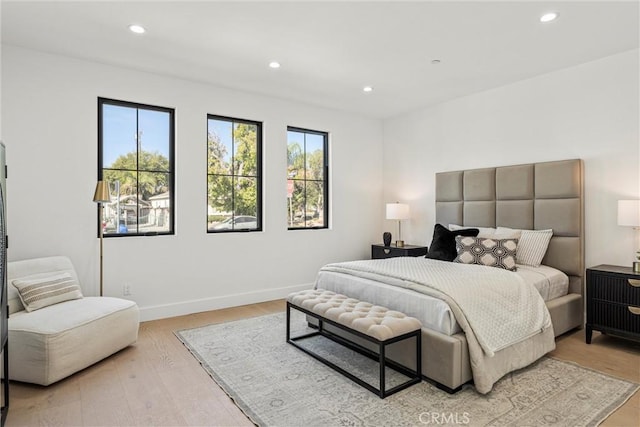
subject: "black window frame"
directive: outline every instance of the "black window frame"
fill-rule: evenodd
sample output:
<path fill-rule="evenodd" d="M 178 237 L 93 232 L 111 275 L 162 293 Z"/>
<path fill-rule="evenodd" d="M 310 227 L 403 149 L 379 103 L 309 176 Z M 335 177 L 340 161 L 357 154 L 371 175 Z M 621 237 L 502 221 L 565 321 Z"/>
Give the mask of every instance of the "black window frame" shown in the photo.
<path fill-rule="evenodd" d="M 310 230 L 329 229 L 329 209 L 330 205 L 329 198 L 329 132 L 313 130 L 294 126 L 287 126 L 287 135 L 290 132 L 294 132 L 318 135 L 323 137 L 323 142 L 324 182 L 323 189 L 324 195 L 323 199 L 324 203 L 323 216 L 323 226 L 303 227 L 292 227 L 288 225 L 288 230 Z M 307 180 L 305 171 L 305 179 L 291 179 L 294 181 L 317 181 L 315 180 Z M 305 164 L 306 166 L 306 143 L 304 148 Z M 287 150 L 289 141 L 287 136 Z M 291 178 L 287 177 L 287 181 Z"/>
<path fill-rule="evenodd" d="M 170 198 L 169 205 L 170 212 L 169 219 L 169 230 L 165 232 L 154 231 L 139 233 L 138 223 L 136 226 L 137 232 L 133 233 L 124 233 L 116 232 L 103 234 L 104 238 L 123 237 L 169 235 L 175 235 L 175 130 L 175 109 L 173 108 L 156 106 L 147 104 L 107 98 L 102 97 L 98 97 L 98 181 L 102 180 L 104 169 L 114 170 L 111 168 L 103 168 L 103 105 L 111 105 L 139 109 L 158 111 L 168 113 L 170 117 L 169 126 L 169 171 L 142 171 L 145 172 L 160 172 L 169 174 L 168 186 Z M 99 234 L 101 225 L 100 210 L 98 206 L 97 221 Z M 136 173 L 140 172 L 139 167 L 136 167 Z M 137 157 L 139 155 L 138 148 L 136 148 Z"/>
<path fill-rule="evenodd" d="M 207 234 L 239 233 L 263 232 L 263 198 L 262 200 L 263 186 L 263 122 L 255 120 L 212 114 L 207 114 L 207 154 L 206 158 L 207 194 L 207 208 L 209 203 L 208 184 L 210 176 L 220 176 L 223 174 L 209 174 L 209 150 L 208 145 L 209 125 L 208 127 L 209 120 L 214 120 L 230 122 L 233 130 L 234 124 L 238 123 L 252 125 L 256 125 L 256 163 L 256 176 L 242 175 L 236 175 L 232 172 L 231 176 L 233 181 L 236 177 L 256 178 L 256 228 L 250 229 L 230 229 L 218 230 L 210 229 L 207 221 Z M 232 141 L 231 164 L 234 165 L 234 141 Z M 247 215 L 235 215 L 235 206 L 232 212 L 232 218 L 245 216 Z M 234 186 L 232 185 L 232 198 L 234 204 L 235 202 L 234 191 Z M 235 218 L 232 223 L 235 225 Z"/>

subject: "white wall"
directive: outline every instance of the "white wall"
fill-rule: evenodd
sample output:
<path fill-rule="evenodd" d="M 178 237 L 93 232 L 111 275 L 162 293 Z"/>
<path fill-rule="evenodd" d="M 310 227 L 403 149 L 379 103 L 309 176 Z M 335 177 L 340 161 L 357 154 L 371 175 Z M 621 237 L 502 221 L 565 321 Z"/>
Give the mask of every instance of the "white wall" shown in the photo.
<path fill-rule="evenodd" d="M 586 266 L 602 263 L 631 265 L 636 245 L 633 230 L 617 226 L 617 199 L 640 199 L 639 74 L 639 50 L 635 50 L 462 98 L 384 122 L 384 202 L 399 200 L 408 202 L 412 209 L 412 219 L 403 223 L 403 238 L 409 243 L 429 244 L 435 219 L 434 205 L 435 172 L 575 158 L 583 158 L 585 166 L 585 194 Z M 389 221 L 384 224 L 385 229 L 396 230 L 397 225 Z"/>
<path fill-rule="evenodd" d="M 397 222 L 383 222 L 384 203 L 399 200 L 411 203 L 412 219 L 403 223 L 403 238 L 408 243 L 429 244 L 434 222 L 434 173 L 443 171 L 580 157 L 585 161 L 587 266 L 599 263 L 630 264 L 634 248 L 633 231 L 616 226 L 616 200 L 624 198 L 640 198 L 640 172 L 638 50 L 632 51 L 463 98 L 381 122 L 354 115 L 203 84 L 4 45 L 2 49 L 2 136 L 9 152 L 8 211 L 11 260 L 57 254 L 68 254 L 77 267 L 85 294 L 97 294 L 98 244 L 96 237 L 96 206 L 91 200 L 97 174 L 97 96 L 176 108 L 177 129 L 176 150 L 176 235 L 105 239 L 105 295 L 121 296 L 123 283 L 129 283 L 145 319 L 149 319 L 277 298 L 312 283 L 319 267 L 327 262 L 368 257 L 370 243 L 379 241 L 383 229 L 397 234 Z M 264 233 L 212 235 L 206 233 L 206 113 L 240 117 L 264 121 Z M 332 230 L 286 231 L 286 129 L 287 124 L 331 132 L 331 200 Z"/>
<path fill-rule="evenodd" d="M 2 3 L 0 0 L 0 100 L 2 96 L 2 72 L 1 68 L 2 46 L 2 33 L 1 29 L 2 25 L 1 26 L 2 18 Z M 2 141 L 2 116 L 1 101 L 0 104 L 0 141 Z"/>
<path fill-rule="evenodd" d="M 97 100 L 98 96 L 176 108 L 176 235 L 104 239 L 105 295 L 121 296 L 124 282 L 129 283 L 145 319 L 155 318 L 284 297 L 290 291 L 311 286 L 319 267 L 328 262 L 368 257 L 371 242 L 378 239 L 383 215 L 370 214 L 381 210 L 382 125 L 380 121 L 238 91 L 8 46 L 2 48 L 2 112 L 9 167 L 8 194 L 9 260 L 58 254 L 70 255 L 78 271 L 85 294 L 97 294 L 98 260 L 98 241 L 96 237 L 96 205 L 91 201 L 97 177 Z M 206 233 L 206 113 L 264 121 L 264 232 L 216 235 Z M 330 230 L 286 231 L 286 129 L 288 125 L 330 132 L 330 190 L 332 226 Z"/>

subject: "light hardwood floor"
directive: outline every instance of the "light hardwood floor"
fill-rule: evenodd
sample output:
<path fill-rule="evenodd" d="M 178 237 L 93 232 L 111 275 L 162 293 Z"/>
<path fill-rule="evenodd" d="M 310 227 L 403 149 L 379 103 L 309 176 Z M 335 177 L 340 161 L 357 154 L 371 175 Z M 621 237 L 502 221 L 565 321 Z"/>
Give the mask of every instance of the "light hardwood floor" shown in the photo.
<path fill-rule="evenodd" d="M 283 311 L 286 303 L 281 300 L 142 323 L 137 344 L 68 378 L 48 387 L 43 387 L 14 382 L 10 383 L 10 406 L 6 426 L 113 426 L 117 425 L 174 426 L 248 426 L 252 424 L 200 366 L 174 335 L 173 331 Z M 557 358 L 573 361 L 583 366 L 640 383 L 640 344 L 594 333 L 593 344 L 585 344 L 583 330 L 558 338 L 557 348 L 551 355 Z M 640 392 L 638 392 L 604 422 L 604 426 L 640 426 Z"/>

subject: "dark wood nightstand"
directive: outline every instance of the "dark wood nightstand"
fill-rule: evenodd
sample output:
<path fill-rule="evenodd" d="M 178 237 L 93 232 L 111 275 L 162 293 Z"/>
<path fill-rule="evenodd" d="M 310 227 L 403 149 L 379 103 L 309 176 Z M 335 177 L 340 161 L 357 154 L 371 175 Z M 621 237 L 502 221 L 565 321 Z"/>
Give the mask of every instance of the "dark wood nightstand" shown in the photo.
<path fill-rule="evenodd" d="M 600 265 L 586 270 L 586 278 L 587 317 L 586 330 L 586 342 L 590 344 L 593 329 L 599 331 L 622 337 L 640 341 L 640 274 L 634 273 L 631 267 L 627 267 L 607 265 Z"/>
<path fill-rule="evenodd" d="M 371 259 L 379 259 L 397 257 L 408 256 L 417 257 L 427 255 L 427 246 L 406 245 L 403 247 L 396 247 L 395 245 L 385 246 L 382 244 L 375 244 L 371 246 Z"/>

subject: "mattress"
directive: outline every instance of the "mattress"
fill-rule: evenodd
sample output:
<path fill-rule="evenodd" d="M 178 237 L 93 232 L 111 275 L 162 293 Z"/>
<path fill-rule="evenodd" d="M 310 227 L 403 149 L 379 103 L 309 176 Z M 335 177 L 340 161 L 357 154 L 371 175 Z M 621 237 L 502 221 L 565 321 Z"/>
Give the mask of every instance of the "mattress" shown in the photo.
<path fill-rule="evenodd" d="M 437 331 L 446 335 L 453 335 L 461 331 L 450 308 L 446 302 L 411 290 L 385 284 L 372 280 L 329 271 L 320 271 L 316 283 L 316 287 L 347 295 L 360 300 L 370 302 L 396 310 L 419 319 L 424 327 Z M 518 265 L 518 270 L 514 273 L 520 276 L 526 282 L 530 283 L 537 289 L 544 301 L 548 301 L 567 294 L 569 280 L 567 275 L 556 269 L 546 266 L 534 267 Z"/>

